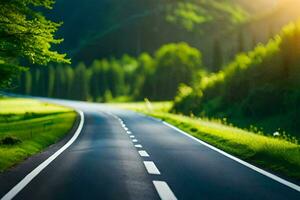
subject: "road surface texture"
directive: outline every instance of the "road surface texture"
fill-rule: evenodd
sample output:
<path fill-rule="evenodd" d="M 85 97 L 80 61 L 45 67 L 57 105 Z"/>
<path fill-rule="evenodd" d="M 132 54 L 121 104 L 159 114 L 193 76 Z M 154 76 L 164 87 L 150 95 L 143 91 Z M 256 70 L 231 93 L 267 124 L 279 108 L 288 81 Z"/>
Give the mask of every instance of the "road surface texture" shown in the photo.
<path fill-rule="evenodd" d="M 116 199 L 125 200 L 129 199 L 138 200 L 174 199 L 191 200 L 218 199 L 273 199 L 289 199 L 293 200 L 300 199 L 300 192 L 269 178 L 219 153 L 173 129 L 160 121 L 129 111 L 106 107 L 102 104 L 92 104 L 81 102 L 53 100 L 54 102 L 70 106 L 83 111 L 85 119 L 82 131 L 72 145 L 63 152 L 44 169 L 17 194 L 14 199 L 28 200 L 69 199 L 100 199 L 107 200 Z M 9 191 L 5 191 L 1 196 L 5 195 Z M 15 180 L 16 184 L 21 180 Z"/>

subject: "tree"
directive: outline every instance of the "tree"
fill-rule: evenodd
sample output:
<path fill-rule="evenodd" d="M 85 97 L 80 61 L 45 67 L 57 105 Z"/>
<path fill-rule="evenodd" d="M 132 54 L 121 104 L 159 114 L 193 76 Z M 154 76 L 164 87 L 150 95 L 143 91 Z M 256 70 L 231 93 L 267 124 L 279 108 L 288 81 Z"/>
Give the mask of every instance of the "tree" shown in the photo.
<path fill-rule="evenodd" d="M 41 74 L 39 69 L 37 68 L 33 68 L 35 69 L 30 70 L 30 72 L 32 76 L 32 84 L 31 95 L 37 96 L 40 95 L 40 82 L 41 82 L 40 78 Z"/>
<path fill-rule="evenodd" d="M 237 43 L 238 41 L 237 53 L 240 53 L 245 51 L 245 42 L 244 33 L 241 29 L 238 34 Z"/>
<path fill-rule="evenodd" d="M 32 90 L 32 76 L 30 72 L 31 71 L 27 71 L 25 74 L 25 94 L 30 95 Z"/>
<path fill-rule="evenodd" d="M 151 88 L 147 88 L 148 86 L 147 82 L 146 82 L 148 77 L 150 77 L 153 73 L 155 68 L 154 67 L 154 61 L 152 57 L 147 53 L 142 53 L 138 58 L 137 60 L 139 65 L 135 73 L 134 91 L 133 94 L 135 98 L 138 98 L 143 99 L 143 97 L 147 97 L 149 93 L 150 95 L 151 93 Z"/>
<path fill-rule="evenodd" d="M 127 90 L 126 86 L 124 82 L 124 71 L 119 61 L 115 59 L 113 59 L 110 61 L 110 65 L 107 72 L 106 77 L 107 75 L 108 91 L 109 89 L 113 97 L 118 97 L 116 96 L 122 95 L 122 92 Z"/>
<path fill-rule="evenodd" d="M 70 99 L 71 97 L 72 99 L 72 85 L 74 82 L 74 71 L 72 67 L 71 66 L 67 66 L 63 69 L 65 69 L 66 83 L 65 81 L 66 87 L 66 97 Z"/>
<path fill-rule="evenodd" d="M 178 88 L 181 83 L 184 83 L 190 85 L 196 74 L 197 69 L 201 69 L 202 65 L 202 55 L 200 51 L 192 47 L 185 43 L 179 43 L 177 44 L 168 44 L 163 46 L 155 53 L 156 69 L 153 82 L 158 93 L 154 98 L 160 100 L 172 99 L 176 94 Z"/>
<path fill-rule="evenodd" d="M 79 63 L 76 68 L 75 70 L 73 86 L 73 97 L 75 100 L 79 100 L 86 101 L 88 98 L 88 82 L 86 72 L 86 67 L 84 63 Z"/>
<path fill-rule="evenodd" d="M 118 88 L 121 90 L 119 91 L 123 91 L 127 94 L 128 94 L 132 95 L 134 91 L 134 86 L 136 71 L 138 67 L 138 64 L 137 59 L 126 54 L 122 56 L 122 57 L 119 61 L 119 63 L 122 69 L 123 72 L 124 70 L 124 75 L 125 87 Z"/>
<path fill-rule="evenodd" d="M 258 42 L 257 36 L 256 36 L 255 32 L 252 32 L 251 36 L 252 36 L 251 40 L 252 38 L 251 43 L 251 48 L 253 49 L 257 46 Z"/>
<path fill-rule="evenodd" d="M 65 67 L 63 66 L 57 66 L 55 69 L 55 73 L 54 90 L 54 97 L 59 98 L 65 98 L 67 94 L 66 80 Z"/>
<path fill-rule="evenodd" d="M 48 94 L 47 92 L 48 97 L 53 97 L 54 92 L 55 76 L 55 70 L 53 66 L 50 66 L 48 69 Z"/>
<path fill-rule="evenodd" d="M 214 43 L 213 56 L 213 71 L 215 72 L 221 69 L 221 68 L 223 64 L 223 58 L 221 46 L 219 39 L 215 39 Z"/>
<path fill-rule="evenodd" d="M 98 101 L 97 100 L 100 96 L 100 90 L 101 84 L 100 86 L 101 66 L 101 61 L 97 60 L 95 60 L 92 64 L 91 69 L 90 67 L 91 75 L 91 76 L 89 84 L 90 91 L 91 97 L 92 97 L 94 101 Z"/>
<path fill-rule="evenodd" d="M 19 65 L 21 59 L 26 61 L 25 63 L 30 64 L 45 65 L 50 62 L 65 63 L 70 63 L 65 54 L 61 54 L 50 49 L 52 45 L 61 43 L 63 39 L 58 39 L 54 38 L 54 34 L 62 23 L 56 23 L 46 19 L 39 10 L 43 8 L 51 9 L 54 3 L 54 0 L 1 0 L 0 3 L 0 87 L 6 86 L 12 81 L 10 79 L 26 69 Z"/>

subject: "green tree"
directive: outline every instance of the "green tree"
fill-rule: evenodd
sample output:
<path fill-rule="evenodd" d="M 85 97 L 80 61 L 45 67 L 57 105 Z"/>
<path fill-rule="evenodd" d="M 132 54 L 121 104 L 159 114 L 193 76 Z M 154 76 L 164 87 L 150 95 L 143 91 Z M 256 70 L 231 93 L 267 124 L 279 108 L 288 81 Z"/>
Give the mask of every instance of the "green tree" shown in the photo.
<path fill-rule="evenodd" d="M 108 82 L 107 75 L 110 65 L 109 67 L 109 62 L 105 59 L 101 61 L 98 73 L 98 77 L 99 91 L 99 95 L 103 97 L 107 88 L 108 88 Z"/>
<path fill-rule="evenodd" d="M 155 90 L 158 93 L 153 98 L 160 100 L 172 99 L 176 94 L 178 88 L 181 83 L 184 83 L 190 85 L 193 80 L 197 70 L 202 68 L 202 55 L 200 51 L 192 47 L 185 43 L 179 43 L 177 44 L 168 44 L 161 47 L 155 54 L 156 70 L 154 76 L 153 84 L 155 85 Z"/>
<path fill-rule="evenodd" d="M 67 94 L 67 90 L 66 86 L 67 86 L 65 73 L 64 66 L 57 66 L 55 69 L 55 74 L 54 91 L 54 97 L 61 98 L 65 98 Z"/>
<path fill-rule="evenodd" d="M 66 94 L 65 94 L 67 98 L 70 98 L 68 99 L 72 98 L 72 85 L 74 82 L 74 71 L 72 67 L 71 66 L 67 66 L 63 69 L 65 69 L 65 74 L 66 82 L 65 80 L 66 88 L 65 86 L 66 90 Z"/>
<path fill-rule="evenodd" d="M 238 41 L 237 48 L 237 53 L 240 53 L 245 51 L 245 39 L 243 30 L 240 30 L 238 34 L 237 43 Z"/>
<path fill-rule="evenodd" d="M 86 72 L 86 67 L 84 63 L 79 63 L 76 67 L 74 75 L 73 89 L 72 93 L 73 95 L 73 99 L 78 100 L 86 101 L 88 98 L 88 81 Z"/>
<path fill-rule="evenodd" d="M 136 71 L 138 67 L 138 64 L 137 59 L 126 54 L 122 56 L 122 57 L 119 61 L 119 63 L 122 69 L 123 72 L 124 70 L 124 78 L 125 84 L 124 86 L 119 88 L 119 90 L 123 93 L 132 95 L 134 91 L 134 86 L 136 75 Z"/>
<path fill-rule="evenodd" d="M 221 68 L 223 64 L 223 57 L 221 45 L 219 39 L 215 39 L 214 43 L 213 56 L 213 69 L 211 69 L 215 72 L 221 69 Z"/>
<path fill-rule="evenodd" d="M 136 98 L 143 99 L 144 97 L 148 97 L 148 94 L 151 94 L 151 88 L 146 88 L 149 87 L 149 84 L 147 84 L 147 78 L 151 76 L 153 73 L 155 68 L 153 67 L 155 66 L 153 58 L 147 53 L 143 53 L 138 57 L 137 62 L 138 60 L 138 67 L 135 73 L 135 78 L 133 96 Z"/>
<path fill-rule="evenodd" d="M 30 71 L 27 71 L 25 74 L 25 94 L 30 95 L 32 90 L 32 76 Z"/>
<path fill-rule="evenodd" d="M 112 97 L 116 97 L 120 95 L 122 95 L 122 91 L 127 91 L 126 84 L 125 86 L 124 79 L 124 71 L 119 61 L 115 59 L 113 59 L 110 61 L 110 65 L 107 72 L 106 77 L 107 75 L 108 90 L 110 90 Z"/>
<path fill-rule="evenodd" d="M 48 69 L 48 94 L 47 92 L 48 97 L 53 97 L 54 93 L 54 89 L 55 77 L 55 70 L 53 66 L 50 66 Z"/>
<path fill-rule="evenodd" d="M 91 75 L 89 85 L 91 97 L 92 97 L 94 101 L 97 101 L 101 94 L 99 93 L 101 92 L 100 89 L 101 85 L 100 84 L 100 79 L 105 77 L 101 77 L 101 62 L 102 61 L 96 60 L 92 63 L 91 69 L 90 67 Z"/>
<path fill-rule="evenodd" d="M 8 86 L 13 76 L 15 76 L 25 69 L 19 66 L 19 61 L 22 59 L 31 64 L 45 65 L 50 62 L 56 62 L 69 63 L 71 60 L 66 59 L 64 54 L 60 54 L 57 52 L 50 49 L 55 44 L 59 44 L 63 40 L 54 38 L 54 34 L 62 23 L 55 23 L 45 18 L 42 13 L 38 11 L 42 8 L 51 9 L 54 3 L 54 0 L 1 0 L 0 3 L 0 87 Z"/>

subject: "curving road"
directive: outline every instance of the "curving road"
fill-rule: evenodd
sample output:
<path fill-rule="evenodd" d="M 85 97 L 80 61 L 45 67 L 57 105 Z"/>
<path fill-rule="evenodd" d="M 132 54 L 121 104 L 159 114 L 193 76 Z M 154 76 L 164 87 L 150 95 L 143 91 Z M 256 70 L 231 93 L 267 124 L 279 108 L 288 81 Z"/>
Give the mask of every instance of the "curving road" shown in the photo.
<path fill-rule="evenodd" d="M 73 144 L 61 154 L 43 170 L 16 195 L 15 199 L 29 200 L 66 199 L 102 199 L 106 200 L 115 199 L 125 200 L 130 199 L 138 200 L 173 199 L 199 200 L 208 199 L 275 199 L 300 199 L 300 192 L 293 189 L 255 171 L 192 139 L 160 121 L 132 112 L 107 107 L 103 105 L 70 101 L 50 100 L 54 102 L 74 107 L 83 111 L 85 116 L 83 128 L 80 134 Z M 10 184 L 19 182 L 20 178 L 12 178 L 17 176 L 5 176 L 6 180 L 0 178 L 0 183 L 7 180 Z M 0 190 L 0 196 L 5 195 L 10 188 Z"/>

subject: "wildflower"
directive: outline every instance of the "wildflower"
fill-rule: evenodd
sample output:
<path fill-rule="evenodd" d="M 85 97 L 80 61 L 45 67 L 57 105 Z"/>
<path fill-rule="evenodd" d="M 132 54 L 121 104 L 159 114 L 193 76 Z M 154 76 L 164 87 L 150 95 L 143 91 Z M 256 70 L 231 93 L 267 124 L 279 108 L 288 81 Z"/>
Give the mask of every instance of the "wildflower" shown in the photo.
<path fill-rule="evenodd" d="M 276 132 L 273 133 L 273 136 L 276 137 L 280 136 L 280 133 L 276 131 Z"/>

